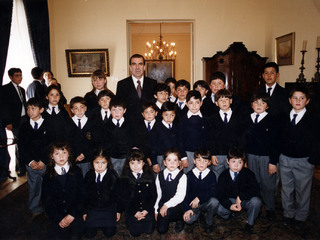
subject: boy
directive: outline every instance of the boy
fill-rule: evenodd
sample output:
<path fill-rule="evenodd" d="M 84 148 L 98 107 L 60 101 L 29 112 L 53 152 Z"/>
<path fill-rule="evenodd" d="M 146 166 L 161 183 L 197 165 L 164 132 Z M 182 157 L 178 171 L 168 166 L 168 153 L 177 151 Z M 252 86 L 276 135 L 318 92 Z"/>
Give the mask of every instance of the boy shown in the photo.
<path fill-rule="evenodd" d="M 157 173 L 165 168 L 163 162 L 163 155 L 168 148 L 172 147 L 180 149 L 178 139 L 178 129 L 177 125 L 174 121 L 176 114 L 175 115 L 176 108 L 176 104 L 168 101 L 163 104 L 161 110 L 162 114 L 162 120 L 155 123 L 154 129 L 151 133 L 150 142 L 151 140 L 150 147 L 150 156 L 152 164 L 153 172 Z M 186 157 L 184 151 L 182 153 L 182 157 Z"/>
<path fill-rule="evenodd" d="M 118 97 L 116 97 L 111 100 L 110 105 L 112 120 L 108 122 L 104 130 L 102 147 L 106 149 L 110 153 L 111 159 L 114 169 L 120 177 L 126 158 L 127 154 L 134 144 L 134 140 L 132 134 L 133 128 L 129 122 L 125 120 L 124 115 L 126 111 L 126 106 L 125 101 Z"/>
<path fill-rule="evenodd" d="M 282 204 L 284 211 L 284 224 L 287 225 L 295 222 L 295 226 L 298 228 L 302 228 L 308 216 L 310 201 L 310 195 L 312 183 L 314 165 L 319 164 L 319 142 L 318 138 L 319 134 L 319 129 L 317 119 L 306 109 L 306 105 L 310 102 L 310 96 L 307 88 L 301 86 L 297 86 L 289 93 L 289 101 L 292 107 L 290 114 L 286 118 L 281 129 L 281 154 L 279 159 L 280 173 L 282 185 L 282 193 L 281 191 Z M 295 193 L 296 205 L 294 202 L 294 191 Z"/>
<path fill-rule="evenodd" d="M 184 169 L 185 174 L 193 168 L 193 162 L 194 150 L 202 148 L 207 148 L 208 141 L 208 137 L 209 125 L 206 118 L 205 120 L 202 115 L 200 111 L 201 106 L 202 102 L 201 96 L 199 92 L 194 89 L 187 94 L 186 99 L 186 105 L 188 109 L 188 113 L 184 115 L 179 123 L 179 140 L 182 144 L 183 148 L 179 151 L 185 151 L 187 158 L 182 158 L 182 165 Z"/>
<path fill-rule="evenodd" d="M 240 117 L 238 112 L 232 110 L 230 106 L 232 102 L 232 96 L 231 92 L 225 89 L 223 89 L 216 92 L 215 97 L 215 103 L 220 110 L 214 113 L 211 118 L 211 124 L 212 128 L 210 140 L 211 141 L 210 145 L 212 150 L 212 169 L 216 175 L 217 179 L 224 170 L 228 168 L 226 161 L 227 154 L 229 149 L 233 146 L 239 146 L 241 141 L 242 131 L 243 131 Z"/>
<path fill-rule="evenodd" d="M 163 83 L 158 83 L 154 90 L 154 97 L 156 100 L 157 112 L 159 113 L 158 117 L 159 116 L 157 120 L 161 120 L 161 108 L 163 103 L 167 101 L 170 94 L 170 87 Z"/>
<path fill-rule="evenodd" d="M 229 216 L 231 211 L 239 212 L 243 209 L 247 210 L 247 219 L 244 231 L 249 234 L 253 233 L 254 223 L 260 211 L 261 202 L 258 196 L 259 194 L 259 186 L 255 177 L 254 173 L 249 169 L 243 167 L 245 162 L 245 153 L 241 150 L 237 148 L 231 148 L 228 153 L 227 160 L 228 166 L 229 164 L 229 169 L 224 170 L 219 177 L 218 184 L 218 197 L 220 204 L 218 208 L 217 214 L 226 220 Z"/>
<path fill-rule="evenodd" d="M 193 86 L 193 89 L 199 91 L 201 95 L 202 99 L 203 102 L 206 97 L 209 90 L 209 86 L 207 82 L 203 80 L 199 80 L 195 82 Z"/>
<path fill-rule="evenodd" d="M 29 205 L 29 209 L 32 214 L 32 219 L 44 212 L 40 203 L 43 177 L 42 176 L 46 170 L 46 165 L 48 158 L 48 147 L 49 143 L 48 136 L 51 130 L 48 126 L 46 121 L 42 118 L 41 114 L 44 110 L 43 104 L 40 99 L 34 98 L 30 98 L 27 103 L 27 113 L 30 119 L 22 124 L 19 133 L 19 153 L 20 157 L 26 165 L 28 185 Z"/>
<path fill-rule="evenodd" d="M 167 232 L 169 227 L 169 223 L 175 221 L 176 223 L 175 230 L 177 233 L 183 230 L 184 226 L 182 215 L 183 215 L 182 208 L 182 203 L 184 199 L 186 194 L 187 180 L 186 176 L 183 172 L 179 170 L 180 161 L 180 157 L 179 153 L 176 149 L 170 148 L 164 153 L 164 165 L 167 167 L 156 176 L 157 199 L 154 207 L 155 211 L 155 216 L 157 223 L 157 229 L 160 234 L 163 234 Z"/>
<path fill-rule="evenodd" d="M 91 120 L 85 114 L 87 110 L 86 101 L 83 97 L 78 96 L 71 99 L 70 104 L 71 112 L 75 115 L 72 117 L 73 123 L 74 121 L 72 132 L 72 138 L 73 148 L 75 159 L 77 165 L 81 170 L 84 178 L 86 174 L 90 169 L 90 164 L 91 160 L 92 152 L 96 145 L 97 139 L 97 128 Z"/>
<path fill-rule="evenodd" d="M 165 80 L 165 84 L 169 86 L 170 88 L 170 90 L 169 101 L 174 102 L 176 101 L 176 94 L 175 87 L 177 82 L 175 78 L 168 78 Z"/>
<path fill-rule="evenodd" d="M 178 107 L 177 110 L 176 115 L 177 113 L 177 120 L 179 120 L 187 113 L 188 109 L 186 105 L 186 97 L 188 93 L 190 90 L 190 83 L 183 79 L 182 79 L 178 81 L 176 85 L 176 92 L 177 96 L 176 103 Z"/>
<path fill-rule="evenodd" d="M 194 162 L 195 166 L 192 170 L 187 173 L 187 190 L 186 197 L 184 201 L 184 220 L 187 224 L 191 224 L 196 221 L 199 217 L 201 212 L 206 212 L 206 219 L 205 232 L 210 234 L 213 230 L 213 218 L 218 208 L 219 202 L 217 199 L 217 187 L 216 178 L 214 173 L 208 169 L 211 161 L 211 155 L 209 151 L 204 149 L 200 149 L 195 151 L 194 156 Z"/>
<path fill-rule="evenodd" d="M 277 130 L 276 128 L 277 124 L 266 111 L 268 108 L 269 96 L 265 93 L 257 93 L 252 96 L 251 101 L 251 105 L 254 112 L 246 118 L 245 127 L 245 144 L 248 157 L 248 167 L 254 172 L 261 190 L 261 196 L 263 200 L 267 214 L 267 218 L 271 221 L 274 221 L 276 217 L 275 208 L 276 178 L 277 166 L 279 155 L 277 149 L 278 143 Z"/>

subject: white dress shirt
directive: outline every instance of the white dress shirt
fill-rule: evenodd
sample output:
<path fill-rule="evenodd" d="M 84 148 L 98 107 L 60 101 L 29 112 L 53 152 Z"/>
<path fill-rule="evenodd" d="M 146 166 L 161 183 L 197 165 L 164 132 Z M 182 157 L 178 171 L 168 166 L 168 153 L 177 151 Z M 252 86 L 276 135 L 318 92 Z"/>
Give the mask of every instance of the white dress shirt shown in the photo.
<path fill-rule="evenodd" d="M 77 117 L 75 114 L 72 118 L 72 119 L 76 125 L 77 127 L 78 125 L 79 120 L 80 118 L 81 127 L 82 130 L 83 128 L 87 122 L 88 120 L 88 119 L 84 114 L 82 118 Z"/>
<path fill-rule="evenodd" d="M 271 97 L 274 91 L 276 84 L 276 82 L 270 87 L 266 84 L 265 85 L 266 89 L 266 93 L 268 93 L 268 88 L 272 88 L 271 89 L 270 93 L 270 97 Z"/>
<path fill-rule="evenodd" d="M 120 128 L 124 122 L 124 117 L 123 117 L 119 120 L 119 122 Z M 117 126 L 117 124 L 118 120 L 117 120 L 114 118 L 112 118 L 112 122 Z"/>
<path fill-rule="evenodd" d="M 264 112 L 259 114 L 259 116 L 257 122 L 259 123 L 263 118 L 267 116 L 268 113 L 266 111 Z M 254 112 L 254 113 L 251 114 L 251 118 L 254 124 L 257 115 L 258 114 Z"/>
<path fill-rule="evenodd" d="M 223 112 L 220 108 L 219 113 L 221 117 L 222 121 L 224 121 L 225 115 L 224 113 L 227 113 L 227 119 L 229 123 L 232 113 L 231 107 L 227 112 Z"/>
<path fill-rule="evenodd" d="M 299 124 L 298 123 L 302 118 L 306 112 L 306 108 L 305 108 L 298 113 L 296 113 L 294 109 L 293 108 L 290 112 L 290 119 L 292 122 L 293 116 L 295 114 L 298 114 L 295 120 L 295 124 Z"/>
<path fill-rule="evenodd" d="M 107 172 L 107 169 L 105 170 L 101 173 L 100 174 L 100 181 L 101 183 L 104 177 Z M 96 174 L 95 178 L 95 182 L 97 182 L 97 180 L 99 173 L 95 171 L 95 176 Z"/>
<path fill-rule="evenodd" d="M 55 106 L 50 105 L 52 104 L 48 104 L 48 107 L 46 111 L 51 115 L 52 113 L 53 106 L 54 108 L 55 112 L 57 115 L 60 111 L 60 110 L 58 105 Z"/>
<path fill-rule="evenodd" d="M 57 174 L 59 175 L 63 175 L 62 172 L 62 168 L 63 166 L 67 174 L 70 168 L 70 166 L 68 162 L 67 162 L 62 166 L 57 165 L 56 163 L 54 168 Z"/>

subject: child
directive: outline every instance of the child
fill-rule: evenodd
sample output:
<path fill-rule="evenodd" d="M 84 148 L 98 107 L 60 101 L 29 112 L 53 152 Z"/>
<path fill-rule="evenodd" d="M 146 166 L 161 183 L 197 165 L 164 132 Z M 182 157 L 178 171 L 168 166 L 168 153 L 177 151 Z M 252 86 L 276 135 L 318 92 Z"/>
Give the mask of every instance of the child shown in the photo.
<path fill-rule="evenodd" d="M 27 103 L 27 113 L 30 119 L 29 121 L 24 122 L 20 128 L 19 135 L 19 155 L 21 159 L 26 165 L 28 185 L 28 197 L 29 209 L 32 214 L 32 218 L 34 218 L 43 212 L 42 207 L 40 203 L 42 183 L 42 176 L 46 169 L 47 158 L 48 144 L 48 135 L 50 130 L 48 127 L 47 123 L 41 116 L 41 114 L 44 110 L 41 100 L 34 98 L 30 98 Z"/>
<path fill-rule="evenodd" d="M 254 173 L 249 169 L 243 167 L 245 162 L 245 153 L 238 148 L 231 148 L 228 154 L 227 158 L 227 162 L 229 166 L 229 169 L 224 170 L 219 177 L 218 184 L 218 197 L 220 204 L 217 212 L 222 218 L 226 219 L 230 216 L 230 211 L 240 212 L 243 209 L 247 210 L 247 219 L 244 231 L 249 234 L 253 233 L 254 223 L 260 211 L 261 202 L 258 196 L 259 194 L 259 186 L 255 177 Z"/>
<path fill-rule="evenodd" d="M 188 93 L 190 90 L 190 83 L 183 79 L 182 79 L 178 81 L 176 85 L 176 92 L 177 96 L 176 103 L 178 107 L 177 110 L 176 115 L 177 113 L 177 120 L 179 120 L 187 113 L 188 109 L 186 105 L 186 97 Z"/>
<path fill-rule="evenodd" d="M 61 142 L 51 144 L 49 151 L 50 156 L 45 174 L 43 180 L 42 202 L 50 221 L 48 232 L 48 238 L 63 239 L 79 239 L 83 228 L 83 220 L 81 214 L 83 203 L 83 198 L 81 188 L 83 185 L 83 179 L 81 171 L 78 167 L 73 165 L 72 161 L 71 148 L 67 143 Z"/>
<path fill-rule="evenodd" d="M 219 111 L 213 114 L 211 118 L 211 122 L 212 130 L 209 138 L 211 142 L 210 141 L 210 146 L 212 150 L 212 162 L 213 166 L 212 169 L 215 173 L 218 179 L 219 175 L 226 169 L 228 168 L 226 161 L 227 154 L 229 149 L 233 146 L 240 146 L 241 140 L 242 135 L 243 137 L 243 127 L 241 122 L 242 120 L 240 116 L 238 111 L 232 110 L 230 106 L 233 100 L 231 92 L 225 89 L 223 89 L 218 91 L 215 95 L 215 103 L 220 109 Z"/>
<path fill-rule="evenodd" d="M 71 99 L 70 104 L 71 111 L 74 115 L 72 119 L 74 123 L 73 125 L 72 136 L 73 147 L 76 159 L 77 166 L 80 167 L 84 178 L 90 167 L 90 163 L 92 159 L 92 152 L 96 146 L 98 141 L 97 134 L 99 128 L 94 125 L 93 121 L 86 116 L 85 113 L 87 109 L 86 102 L 84 98 L 79 96 Z"/>
<path fill-rule="evenodd" d="M 206 97 L 209 90 L 209 86 L 207 82 L 203 80 L 199 80 L 195 82 L 193 86 L 193 89 L 199 91 L 201 95 L 202 99 L 203 102 Z"/>
<path fill-rule="evenodd" d="M 168 230 L 170 222 L 176 222 L 175 230 L 177 233 L 183 230 L 184 227 L 182 207 L 182 203 L 184 199 L 186 194 L 187 180 L 186 176 L 183 172 L 179 170 L 180 161 L 180 157 L 179 153 L 176 149 L 170 148 L 164 153 L 164 164 L 166 168 L 158 174 L 156 178 L 157 198 L 154 208 L 155 210 L 155 218 L 157 222 L 157 229 L 160 234 L 165 234 Z"/>
<path fill-rule="evenodd" d="M 175 87 L 177 82 L 175 78 L 168 78 L 165 80 L 165 84 L 169 86 L 170 88 L 170 94 L 168 99 L 170 100 L 168 101 L 175 102 L 176 100 L 176 94 Z"/>
<path fill-rule="evenodd" d="M 88 110 L 90 116 L 90 111 L 94 109 L 99 107 L 98 102 L 98 94 L 103 90 L 108 90 L 107 85 L 107 80 L 105 74 L 102 70 L 98 69 L 99 70 L 95 70 L 92 75 L 91 78 L 92 85 L 93 87 L 91 91 L 86 93 L 84 97 L 87 103 Z"/>
<path fill-rule="evenodd" d="M 161 108 L 163 103 L 167 101 L 168 101 L 168 97 L 170 96 L 170 87 L 163 83 L 158 83 L 155 89 L 154 90 L 154 97 L 156 100 L 156 105 L 158 108 L 158 112 L 159 112 Z"/>
<path fill-rule="evenodd" d="M 105 126 L 104 131 L 103 138 L 104 136 L 103 144 L 103 148 L 107 149 L 110 153 L 112 163 L 116 172 L 120 176 L 123 167 L 126 159 L 127 154 L 134 144 L 133 133 L 133 128 L 129 122 L 124 118 L 124 114 L 126 111 L 126 106 L 125 102 L 121 99 L 116 97 L 110 101 L 110 105 L 112 120 L 108 122 L 106 128 Z"/>
<path fill-rule="evenodd" d="M 105 150 L 101 149 L 97 149 L 93 154 L 92 162 L 93 168 L 86 174 L 84 182 L 84 190 L 85 194 L 83 218 L 85 222 L 85 229 L 84 233 L 87 238 L 94 238 L 96 235 L 99 228 L 102 228 L 103 234 L 108 238 L 113 236 L 116 232 L 116 223 L 120 218 L 120 214 L 117 213 L 116 205 L 117 205 L 116 191 L 115 187 L 117 182 L 118 177 L 112 166 L 110 159 Z"/>
<path fill-rule="evenodd" d="M 182 165 L 184 168 L 184 172 L 186 173 L 192 169 L 194 165 L 193 162 L 193 158 L 195 150 L 202 148 L 208 148 L 208 137 L 209 125 L 207 119 L 203 118 L 202 113 L 201 115 L 200 109 L 202 104 L 202 100 L 201 95 L 198 91 L 192 89 L 187 95 L 186 100 L 186 104 L 188 111 L 186 115 L 180 120 L 179 125 L 179 140 L 182 144 L 183 148 L 179 151 L 185 151 L 186 155 L 187 155 L 187 159 L 182 159 Z"/>
<path fill-rule="evenodd" d="M 164 170 L 165 167 L 163 163 L 163 156 L 166 150 L 172 147 L 179 149 L 181 149 L 180 145 L 178 141 L 178 129 L 177 125 L 174 121 L 176 115 L 175 113 L 177 105 L 168 101 L 163 104 L 161 109 L 162 115 L 162 121 L 157 121 L 151 134 L 150 141 L 150 155 L 153 171 L 158 174 L 160 170 Z M 182 153 L 182 157 L 186 156 L 184 150 Z"/>
<path fill-rule="evenodd" d="M 155 224 L 154 209 L 153 209 L 157 195 L 156 194 L 156 189 L 153 175 L 142 151 L 138 149 L 134 149 L 129 152 L 123 170 L 118 189 L 119 190 L 120 210 L 125 212 L 126 226 L 132 236 L 139 237 L 141 233 L 151 234 L 154 230 Z"/>
<path fill-rule="evenodd" d="M 186 197 L 184 201 L 184 212 L 185 212 L 183 217 L 186 223 L 191 224 L 196 221 L 199 217 L 201 212 L 206 212 L 206 219 L 205 232 L 210 234 L 213 230 L 213 218 L 218 208 L 219 202 L 217 199 L 217 187 L 216 178 L 214 173 L 208 169 L 211 161 L 211 155 L 209 151 L 204 149 L 200 149 L 195 151 L 194 156 L 194 160 L 195 168 L 188 172 L 187 177 L 187 190 Z"/>
<path fill-rule="evenodd" d="M 276 177 L 278 159 L 279 155 L 277 148 L 278 144 L 277 130 L 276 128 L 277 124 L 270 115 L 265 111 L 268 109 L 269 97 L 266 93 L 257 93 L 252 96 L 251 101 L 251 105 L 254 112 L 247 117 L 245 125 L 245 144 L 248 157 L 248 167 L 254 172 L 261 190 L 261 196 L 263 200 L 267 214 L 267 218 L 271 221 L 274 221 L 276 217 L 275 210 Z"/>
<path fill-rule="evenodd" d="M 292 107 L 290 114 L 286 118 L 281 128 L 281 154 L 279 159 L 280 173 L 282 185 L 282 193 L 281 191 L 282 204 L 284 211 L 284 224 L 287 225 L 293 223 L 295 219 L 295 226 L 298 228 L 302 228 L 308 216 L 310 201 L 310 195 L 312 183 L 314 165 L 319 164 L 319 142 L 318 138 L 319 134 L 319 129 L 317 119 L 320 119 L 311 114 L 306 108 L 306 107 L 310 100 L 310 96 L 308 90 L 302 86 L 297 86 L 289 93 L 289 101 Z"/>

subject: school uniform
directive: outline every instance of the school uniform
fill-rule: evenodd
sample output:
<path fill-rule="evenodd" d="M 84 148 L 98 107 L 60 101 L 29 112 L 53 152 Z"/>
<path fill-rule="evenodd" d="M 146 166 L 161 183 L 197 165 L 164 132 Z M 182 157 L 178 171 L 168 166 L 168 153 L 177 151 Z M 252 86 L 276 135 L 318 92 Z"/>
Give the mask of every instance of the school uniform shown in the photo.
<path fill-rule="evenodd" d="M 279 157 L 279 151 L 278 146 L 279 144 L 277 123 L 273 119 L 269 113 L 265 112 L 260 114 L 253 113 L 246 118 L 245 125 L 245 147 L 248 159 L 248 168 L 254 172 L 260 187 L 261 196 L 265 204 L 266 211 L 275 211 L 276 176 L 277 174 L 269 175 L 269 164 L 277 165 Z"/>
<path fill-rule="evenodd" d="M 142 169 L 139 175 L 136 173 L 130 173 L 129 176 L 125 176 L 120 179 L 118 188 L 119 194 L 119 203 L 120 213 L 124 212 L 126 222 L 126 226 L 131 234 L 135 237 L 139 236 L 142 233 L 152 234 L 155 228 L 154 205 L 156 200 L 157 194 L 153 174 L 149 173 L 145 173 Z M 145 209 L 148 213 L 144 219 L 138 221 L 135 215 L 138 211 L 140 212 L 144 211 Z"/>
<path fill-rule="evenodd" d="M 86 175 L 84 182 L 84 191 L 85 195 L 84 202 L 84 209 L 83 214 L 86 214 L 85 227 L 85 235 L 89 238 L 93 238 L 97 233 L 98 228 L 102 228 L 103 233 L 107 237 L 113 236 L 116 232 L 116 219 L 117 207 L 116 186 L 118 178 L 117 173 L 112 169 L 108 168 L 100 174 L 93 169 L 90 170 Z"/>
<path fill-rule="evenodd" d="M 190 216 L 190 220 L 185 223 L 191 224 L 196 221 L 199 217 L 201 212 L 206 212 L 206 223 L 209 227 L 213 225 L 213 216 L 215 215 L 218 208 L 219 202 L 217 198 L 217 186 L 215 174 L 207 168 L 201 173 L 196 167 L 187 173 L 187 191 L 183 206 L 184 212 L 191 210 L 193 211 L 193 215 Z M 193 208 L 189 205 L 195 198 L 199 198 L 199 205 L 197 208 Z"/>
<path fill-rule="evenodd" d="M 48 238 L 64 239 L 68 239 L 72 237 L 80 237 L 80 234 L 83 230 L 83 222 L 82 213 L 84 196 L 82 194 L 83 179 L 81 171 L 77 166 L 71 166 L 67 163 L 63 166 L 65 171 L 60 167 L 56 165 L 53 170 L 55 173 L 51 176 L 51 172 L 47 172 L 44 176 L 43 181 L 42 202 L 50 221 L 50 224 L 48 230 Z M 62 228 L 59 226 L 59 222 L 68 215 L 75 217 L 74 221 L 66 228 Z"/>
<path fill-rule="evenodd" d="M 106 111 L 100 107 L 98 108 L 96 108 L 91 111 L 91 116 L 89 117 L 91 121 L 93 121 L 95 125 L 101 126 L 101 127 L 105 125 L 106 123 L 112 119 L 112 117 L 109 109 Z"/>
<path fill-rule="evenodd" d="M 140 121 L 137 120 L 137 122 L 134 127 L 133 133 L 134 141 L 134 146 L 138 148 L 144 152 L 145 157 L 149 158 L 150 156 L 150 148 L 151 142 L 150 144 L 151 135 L 154 130 L 154 127 L 157 122 L 155 118 L 154 120 L 149 122 L 149 121 L 144 120 Z"/>
<path fill-rule="evenodd" d="M 209 117 L 213 115 L 214 113 L 219 111 L 219 107 L 215 104 L 214 96 L 215 95 L 211 93 L 211 95 L 207 97 L 203 100 L 203 103 L 201 107 L 201 112 L 204 116 Z"/>
<path fill-rule="evenodd" d="M 157 215 L 157 229 L 160 234 L 166 233 L 168 230 L 170 222 L 178 221 L 182 221 L 183 210 L 182 209 L 182 203 L 185 197 L 186 193 L 187 182 L 186 175 L 181 170 L 177 169 L 171 172 L 167 168 L 158 174 L 156 179 L 157 199 L 154 208 Z M 163 205 L 166 205 L 168 208 L 166 217 L 161 217 L 160 210 Z"/>
<path fill-rule="evenodd" d="M 98 103 L 98 95 L 100 91 L 98 90 L 93 90 L 91 91 L 86 93 L 84 97 L 86 101 L 87 107 L 87 112 L 89 116 L 91 115 L 91 111 L 92 111 L 97 108 L 100 108 L 100 105 Z"/>
<path fill-rule="evenodd" d="M 186 115 L 189 109 L 188 108 L 186 105 L 186 100 L 182 102 L 177 98 L 176 101 L 176 105 L 177 105 L 176 109 L 176 113 L 175 122 L 180 122 L 182 118 Z"/>
<path fill-rule="evenodd" d="M 319 134 L 319 129 L 316 117 L 304 109 L 295 116 L 295 112 L 293 109 L 285 119 L 281 128 L 281 154 L 279 159 L 280 173 L 282 185 L 282 193 L 281 191 L 282 204 L 284 211 L 284 217 L 293 219 L 300 221 L 306 221 L 308 216 L 310 201 L 310 195 L 312 183 L 314 165 L 319 164 L 319 142 L 318 138 Z M 295 193 L 296 204 L 294 204 L 294 191 Z"/>
<path fill-rule="evenodd" d="M 241 146 L 241 139 L 243 135 L 243 129 L 242 120 L 238 112 L 230 109 L 225 116 L 221 109 L 210 118 L 211 123 L 210 142 L 209 144 L 212 155 L 217 157 L 218 161 L 218 166 L 212 166 L 212 169 L 216 175 L 218 180 L 219 175 L 228 167 L 226 160 L 227 155 L 230 148 L 236 146 Z"/>
<path fill-rule="evenodd" d="M 227 169 L 222 172 L 219 177 L 218 184 L 218 197 L 220 204 L 218 208 L 217 214 L 226 220 L 230 214 L 230 209 L 231 205 L 235 203 L 238 195 L 241 201 L 241 207 L 247 211 L 247 223 L 253 227 L 255 221 L 259 214 L 261 205 L 261 202 L 259 198 L 259 186 L 256 179 L 254 173 L 250 169 L 246 168 L 242 168 L 236 177 L 232 170 Z"/>
<path fill-rule="evenodd" d="M 184 150 L 187 156 L 189 164 L 189 168 L 184 168 L 184 172 L 186 173 L 192 169 L 194 165 L 193 161 L 194 153 L 196 150 L 201 148 L 206 149 L 208 148 L 208 133 L 210 129 L 209 126 L 208 119 L 203 117 L 200 111 L 198 113 L 194 114 L 188 111 L 186 115 L 183 117 L 179 123 L 179 140 L 182 144 L 184 148 L 180 151 Z"/>

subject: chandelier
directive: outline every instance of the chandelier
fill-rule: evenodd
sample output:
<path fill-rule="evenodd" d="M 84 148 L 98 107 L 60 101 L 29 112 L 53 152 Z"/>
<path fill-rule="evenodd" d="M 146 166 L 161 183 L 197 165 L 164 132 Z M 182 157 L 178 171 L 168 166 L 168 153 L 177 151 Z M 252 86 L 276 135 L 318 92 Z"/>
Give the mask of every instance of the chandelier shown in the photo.
<path fill-rule="evenodd" d="M 165 41 L 163 41 L 161 33 L 161 22 L 160 25 L 160 34 L 159 41 L 153 40 L 152 43 L 146 42 L 147 53 L 145 53 L 145 56 L 147 60 L 171 60 L 176 58 L 177 53 L 175 50 L 175 44 L 174 42 L 168 43 Z"/>

